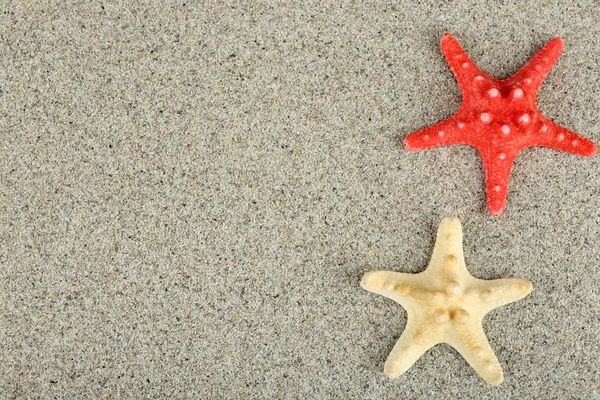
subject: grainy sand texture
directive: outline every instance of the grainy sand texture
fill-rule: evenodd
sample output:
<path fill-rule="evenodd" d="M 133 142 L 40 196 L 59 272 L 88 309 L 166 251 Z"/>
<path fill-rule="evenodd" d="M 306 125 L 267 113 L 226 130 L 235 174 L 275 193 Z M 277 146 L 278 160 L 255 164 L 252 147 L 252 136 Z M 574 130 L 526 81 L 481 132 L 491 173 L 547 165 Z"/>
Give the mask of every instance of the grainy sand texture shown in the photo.
<path fill-rule="evenodd" d="M 452 115 L 461 104 L 460 91 L 438 45 L 442 34 L 451 31 L 482 70 L 499 79 L 513 74 L 553 36 L 564 37 L 565 51 L 538 94 L 539 110 L 556 122 L 600 144 L 600 18 L 595 1 L 446 1 L 428 5 L 413 1 L 288 1 L 125 2 L 93 1 L 1 1 L 0 6 L 0 398 L 293 399 L 598 399 L 600 395 L 600 157 L 581 157 L 536 147 L 520 153 L 513 168 L 506 211 L 499 219 L 486 211 L 483 168 L 478 152 L 469 146 L 452 146 L 410 153 L 401 146 L 405 135 Z M 517 277 L 531 281 L 535 290 L 523 299 L 490 312 L 482 325 L 504 371 L 505 382 L 497 388 L 486 384 L 457 352 L 445 344 L 432 348 L 397 380 L 383 376 L 384 362 L 406 324 L 406 312 L 395 302 L 360 289 L 360 278 L 369 269 L 416 273 L 426 269 L 441 218 L 456 214 L 463 224 L 466 265 L 472 275 L 482 279 Z"/>

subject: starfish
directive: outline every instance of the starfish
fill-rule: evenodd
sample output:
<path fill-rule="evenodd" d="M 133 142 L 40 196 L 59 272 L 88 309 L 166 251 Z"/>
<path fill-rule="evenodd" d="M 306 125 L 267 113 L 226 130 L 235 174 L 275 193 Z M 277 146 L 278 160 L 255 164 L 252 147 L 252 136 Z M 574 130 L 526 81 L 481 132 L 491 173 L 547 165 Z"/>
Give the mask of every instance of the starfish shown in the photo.
<path fill-rule="evenodd" d="M 407 274 L 388 271 L 371 271 L 365 274 L 361 281 L 361 285 L 365 290 L 385 296 L 399 303 L 407 312 L 407 321 L 406 328 L 389 355 L 384 368 L 385 374 L 393 378 L 400 376 L 413 365 L 416 360 L 429 349 L 439 343 L 447 343 L 458 351 L 484 380 L 493 385 L 499 385 L 503 380 L 503 373 L 500 364 L 487 340 L 482 327 L 482 318 L 490 311 L 500 306 L 519 300 L 531 292 L 532 286 L 529 281 L 518 278 L 490 280 L 481 280 L 474 277 L 467 271 L 464 260 L 462 244 L 462 230 L 460 222 L 457 217 L 443 218 L 438 230 L 437 238 L 430 264 L 426 270 L 417 274 Z"/>
<path fill-rule="evenodd" d="M 463 98 L 461 107 L 453 116 L 441 122 L 408 135 L 403 142 L 407 150 L 420 150 L 441 146 L 456 144 L 466 144 L 475 147 L 479 152 L 483 160 L 486 177 L 487 204 L 490 214 L 500 216 L 505 209 L 510 173 L 514 161 L 520 151 L 528 147 L 539 146 L 591 157 L 597 153 L 597 147 L 593 142 L 555 123 L 543 115 L 538 109 L 536 103 L 536 95 L 544 79 L 560 56 L 565 45 L 561 38 L 554 38 L 543 47 L 528 63 L 512 76 L 503 80 L 497 80 L 483 73 L 468 56 L 454 37 L 450 34 L 445 34 L 441 40 L 441 49 L 457 80 Z"/>

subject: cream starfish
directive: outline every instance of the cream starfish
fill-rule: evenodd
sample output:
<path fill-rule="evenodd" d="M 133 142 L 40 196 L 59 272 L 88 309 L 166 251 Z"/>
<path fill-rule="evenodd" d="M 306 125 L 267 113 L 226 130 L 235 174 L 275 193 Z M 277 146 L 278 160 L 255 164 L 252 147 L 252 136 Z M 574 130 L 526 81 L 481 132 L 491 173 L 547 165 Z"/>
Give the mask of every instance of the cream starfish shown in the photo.
<path fill-rule="evenodd" d="M 482 319 L 489 311 L 522 298 L 531 292 L 532 286 L 528 280 L 514 278 L 487 281 L 475 278 L 468 272 L 465 265 L 462 244 L 462 229 L 458 217 L 443 218 L 438 229 L 437 238 L 430 264 L 426 270 L 417 274 L 408 274 L 386 271 L 372 271 L 365 274 L 360 285 L 366 290 L 385 296 L 399 303 L 407 312 L 407 321 L 406 328 L 391 352 L 385 364 L 384 373 L 393 378 L 398 377 L 408 370 L 421 355 L 438 343 L 447 343 L 456 349 L 485 381 L 493 385 L 499 385 L 503 380 L 503 373 L 499 363 L 483 332 Z"/>

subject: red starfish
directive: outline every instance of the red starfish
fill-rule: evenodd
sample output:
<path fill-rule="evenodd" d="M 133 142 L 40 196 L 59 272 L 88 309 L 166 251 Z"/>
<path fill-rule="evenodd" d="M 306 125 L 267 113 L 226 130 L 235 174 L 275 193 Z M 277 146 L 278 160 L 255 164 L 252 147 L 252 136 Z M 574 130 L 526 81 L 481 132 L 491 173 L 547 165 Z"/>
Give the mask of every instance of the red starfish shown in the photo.
<path fill-rule="evenodd" d="M 467 55 L 453 35 L 445 34 L 441 40 L 441 48 L 458 82 L 463 98 L 461 107 L 453 116 L 441 122 L 408 135 L 403 143 L 407 150 L 418 150 L 454 144 L 466 144 L 475 147 L 481 155 L 486 175 L 486 187 L 488 208 L 491 215 L 500 216 L 505 208 L 510 173 L 513 162 L 521 150 L 534 146 L 540 146 L 591 157 L 597 153 L 597 148 L 594 143 L 559 125 L 544 116 L 536 107 L 536 96 L 543 80 L 561 55 L 564 45 L 562 38 L 554 38 L 541 49 L 528 63 L 512 76 L 503 80 L 496 80 L 483 73 Z"/>

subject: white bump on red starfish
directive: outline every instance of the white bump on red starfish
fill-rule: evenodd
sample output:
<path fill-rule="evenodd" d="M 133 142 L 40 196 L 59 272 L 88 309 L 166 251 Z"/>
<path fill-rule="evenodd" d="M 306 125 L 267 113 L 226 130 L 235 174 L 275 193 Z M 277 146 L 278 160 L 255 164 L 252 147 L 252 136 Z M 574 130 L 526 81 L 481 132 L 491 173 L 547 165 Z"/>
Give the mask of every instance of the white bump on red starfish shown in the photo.
<path fill-rule="evenodd" d="M 494 88 L 492 88 L 488 90 L 488 94 L 491 98 L 495 98 L 499 96 L 499 92 L 498 89 Z"/>
<path fill-rule="evenodd" d="M 504 135 L 508 135 L 509 134 L 511 130 L 509 126 L 507 125 L 502 125 L 501 127 L 501 131 Z"/>
<path fill-rule="evenodd" d="M 482 113 L 481 112 L 480 117 L 481 122 L 486 123 L 490 122 L 491 118 L 491 115 L 488 113 Z"/>
<path fill-rule="evenodd" d="M 519 118 L 519 123 L 524 124 L 528 124 L 530 121 L 530 117 L 528 113 L 523 113 Z"/>
<path fill-rule="evenodd" d="M 522 98 L 524 94 L 522 89 L 518 88 L 515 88 L 512 92 L 512 98 L 514 99 L 518 99 Z"/>

